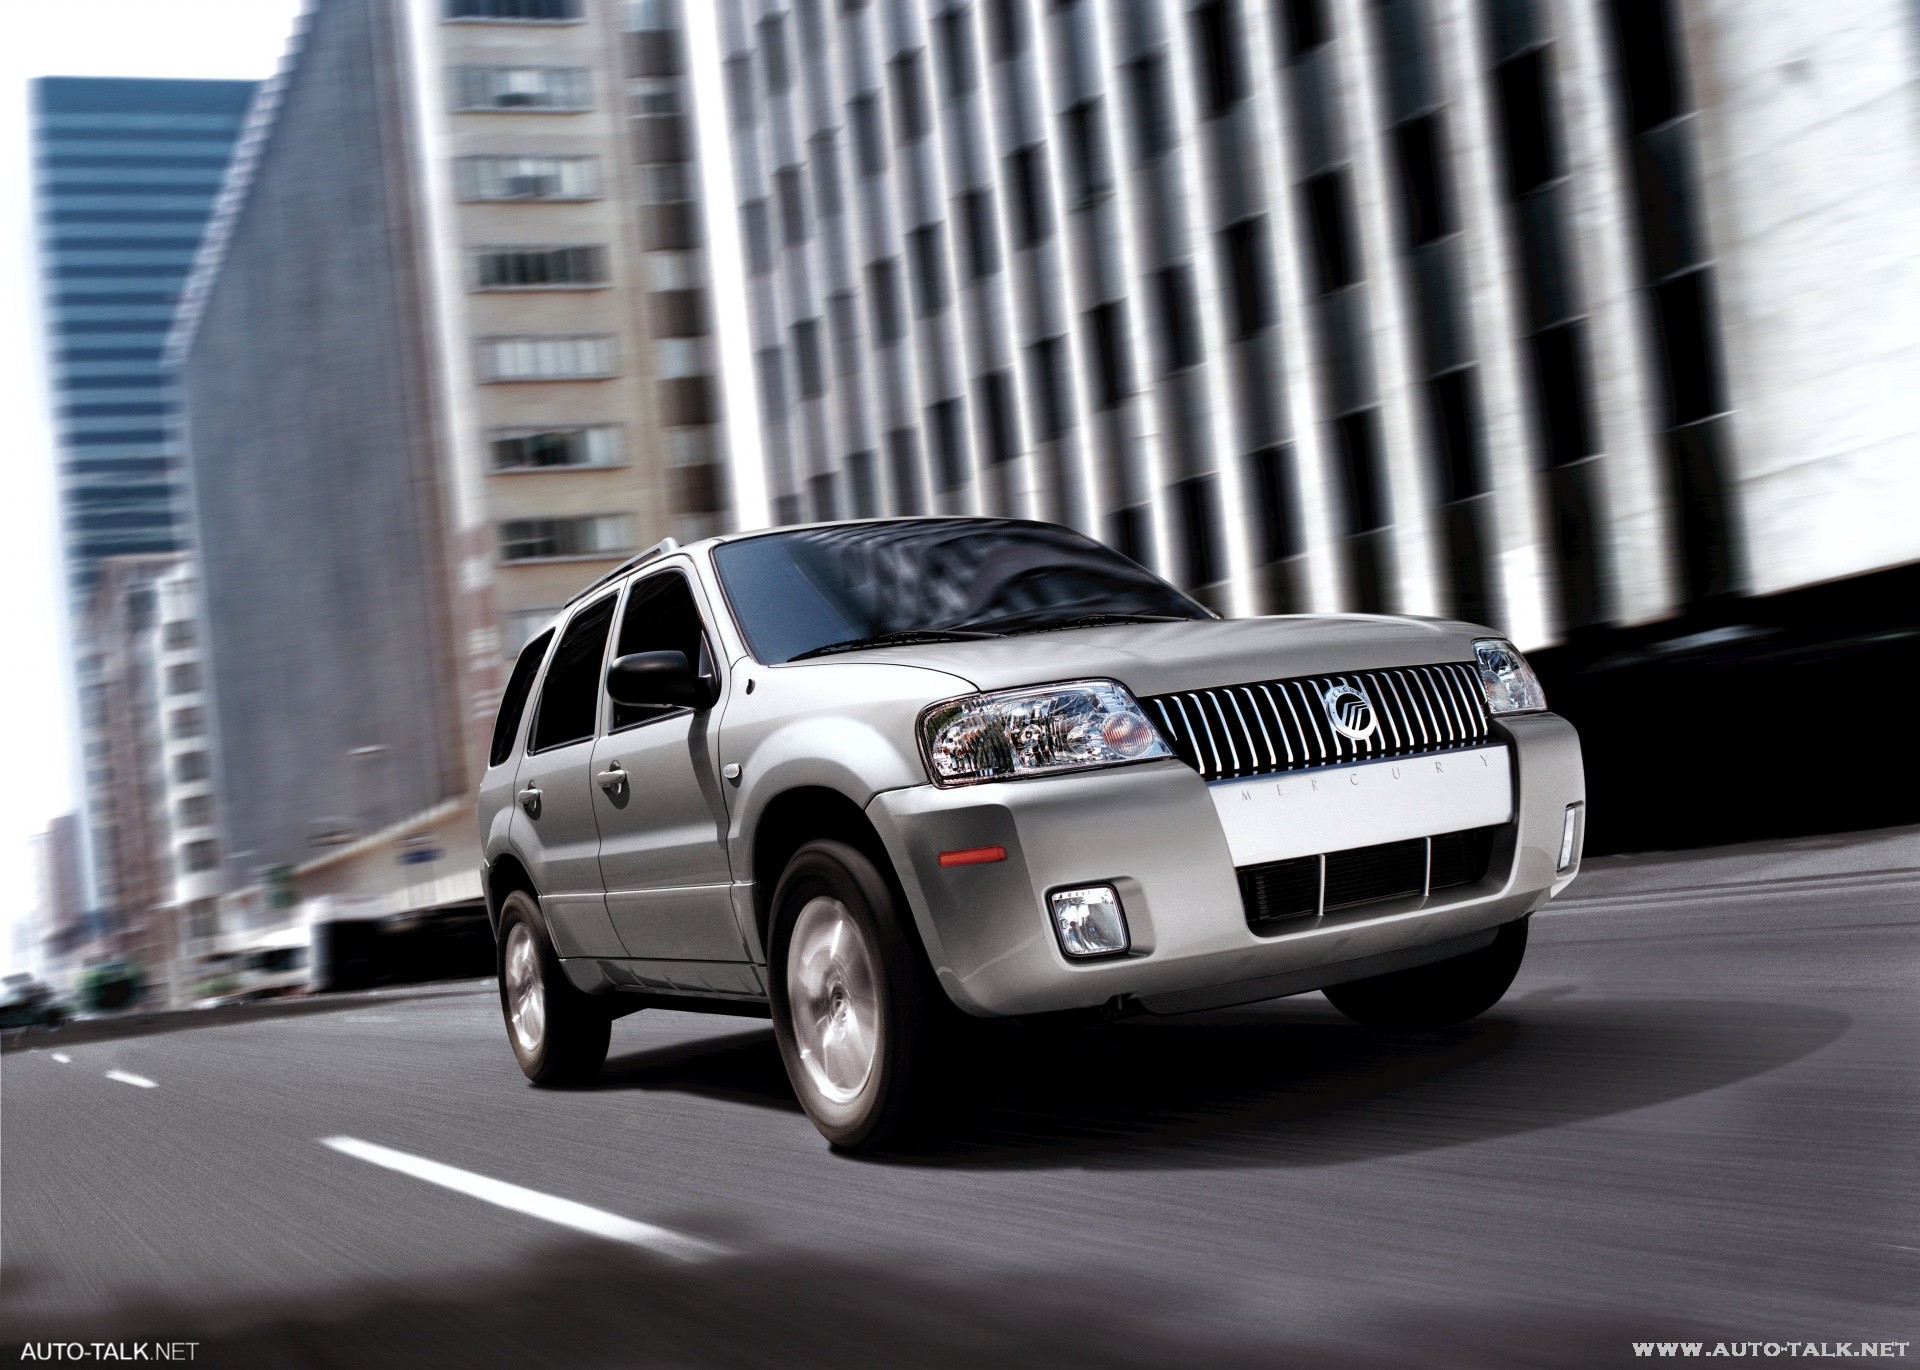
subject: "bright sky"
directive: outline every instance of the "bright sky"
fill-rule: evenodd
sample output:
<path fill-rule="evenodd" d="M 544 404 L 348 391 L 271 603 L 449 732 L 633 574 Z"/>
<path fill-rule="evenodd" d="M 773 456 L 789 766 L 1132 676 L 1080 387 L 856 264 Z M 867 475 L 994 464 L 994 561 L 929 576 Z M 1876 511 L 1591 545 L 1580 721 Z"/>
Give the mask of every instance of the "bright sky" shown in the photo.
<path fill-rule="evenodd" d="M 76 802 L 73 715 L 64 645 L 64 607 L 58 589 L 58 527 L 53 476 L 55 460 L 45 388 L 39 290 L 36 275 L 29 141 L 29 80 L 44 75 L 195 78 L 265 78 L 276 69 L 301 0 L 63 0 L 59 3 L 6 5 L 9 38 L 0 48 L 0 283 L 0 423 L 15 437 L 0 449 L 0 491 L 15 513 L 0 547 L 0 584 L 11 586 L 0 649 L 0 716 L 9 719 L 7 780 L 0 784 L 0 868 L 10 875 L 0 906 L 0 964 L 12 961 L 11 921 L 25 912 L 34 895 L 28 840 Z"/>

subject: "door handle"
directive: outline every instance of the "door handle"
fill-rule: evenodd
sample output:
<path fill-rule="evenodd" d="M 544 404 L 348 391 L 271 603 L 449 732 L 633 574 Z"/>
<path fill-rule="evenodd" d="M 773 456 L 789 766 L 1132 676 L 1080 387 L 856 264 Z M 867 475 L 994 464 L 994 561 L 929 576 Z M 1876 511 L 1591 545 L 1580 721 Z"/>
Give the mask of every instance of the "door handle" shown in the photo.
<path fill-rule="evenodd" d="M 530 818 L 538 818 L 541 811 L 541 804 L 543 793 L 537 786 L 530 784 L 519 792 L 517 797 L 521 805 Z"/>
<path fill-rule="evenodd" d="M 607 769 L 599 773 L 596 778 L 601 788 L 611 794 L 627 785 L 628 775 L 616 760 Z"/>

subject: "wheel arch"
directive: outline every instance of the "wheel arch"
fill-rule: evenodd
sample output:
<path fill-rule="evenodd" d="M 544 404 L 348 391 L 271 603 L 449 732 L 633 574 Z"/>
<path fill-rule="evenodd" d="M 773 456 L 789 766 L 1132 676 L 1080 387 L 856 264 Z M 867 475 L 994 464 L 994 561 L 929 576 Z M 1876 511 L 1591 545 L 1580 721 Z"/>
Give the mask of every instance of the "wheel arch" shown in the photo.
<path fill-rule="evenodd" d="M 501 909 L 508 895 L 516 890 L 525 891 L 539 906 L 539 895 L 530 875 L 521 861 L 512 852 L 502 852 L 490 862 L 485 872 L 484 891 L 486 908 L 491 932 L 498 941 Z"/>
<path fill-rule="evenodd" d="M 766 803 L 755 822 L 751 842 L 755 924 L 761 947 L 768 947 L 774 892 L 791 856 L 809 841 L 840 840 L 869 858 L 892 889 L 899 917 L 917 948 L 921 945 L 917 926 L 886 846 L 862 807 L 839 790 L 819 785 L 799 785 L 779 793 Z"/>

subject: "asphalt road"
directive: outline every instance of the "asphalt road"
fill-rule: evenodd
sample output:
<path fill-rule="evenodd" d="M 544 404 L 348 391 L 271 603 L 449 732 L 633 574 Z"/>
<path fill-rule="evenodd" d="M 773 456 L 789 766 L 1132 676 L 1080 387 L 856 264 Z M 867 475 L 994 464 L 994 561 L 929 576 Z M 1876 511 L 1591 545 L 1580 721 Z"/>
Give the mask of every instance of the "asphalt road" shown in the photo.
<path fill-rule="evenodd" d="M 1920 1360 L 1920 1201 L 1916 1197 L 1920 829 L 1690 855 L 1595 862 L 1567 898 L 1536 918 L 1527 966 L 1507 1001 L 1477 1023 L 1435 1034 L 1376 1034 L 1348 1025 L 1319 997 L 1069 1036 L 1008 1032 L 984 1062 L 992 1094 L 938 1154 L 869 1162 L 831 1153 L 792 1103 L 764 1023 L 654 1011 L 620 1021 L 599 1087 L 556 1093 L 529 1088 L 509 1055 L 492 989 L 7 1055 L 0 1074 L 0 1359 L 17 1363 L 22 1340 L 192 1342 L 200 1365 L 518 1364 L 1098 1366 L 1601 1365 L 1633 1362 L 1633 1341 L 1906 1342 Z"/>

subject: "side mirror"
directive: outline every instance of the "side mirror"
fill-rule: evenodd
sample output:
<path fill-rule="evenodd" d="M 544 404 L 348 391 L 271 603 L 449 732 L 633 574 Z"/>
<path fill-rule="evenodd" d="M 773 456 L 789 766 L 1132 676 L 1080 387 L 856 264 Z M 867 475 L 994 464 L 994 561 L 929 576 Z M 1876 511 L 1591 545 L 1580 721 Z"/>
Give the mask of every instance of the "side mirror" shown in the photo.
<path fill-rule="evenodd" d="M 617 659 L 608 667 L 606 682 L 608 694 L 616 703 L 629 706 L 669 706 L 707 709 L 716 701 L 718 681 L 712 676 L 698 674 L 683 652 L 672 650 L 632 653 Z"/>

